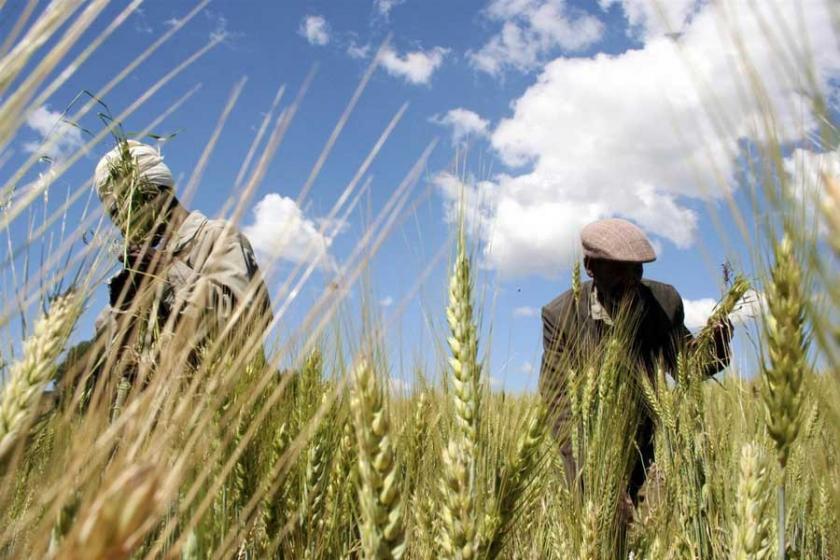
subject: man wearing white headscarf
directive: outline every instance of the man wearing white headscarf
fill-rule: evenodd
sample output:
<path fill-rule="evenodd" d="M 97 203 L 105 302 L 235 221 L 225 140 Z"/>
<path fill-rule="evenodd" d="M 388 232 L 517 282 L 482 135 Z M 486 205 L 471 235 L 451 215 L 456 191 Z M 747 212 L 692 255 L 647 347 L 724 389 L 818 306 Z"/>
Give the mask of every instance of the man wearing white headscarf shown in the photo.
<path fill-rule="evenodd" d="M 261 336 L 271 319 L 269 297 L 249 241 L 232 224 L 224 220 L 211 220 L 200 213 L 187 211 L 174 194 L 174 177 L 156 148 L 129 139 L 122 141 L 101 159 L 96 167 L 94 186 L 110 218 L 122 234 L 125 242 L 120 260 L 125 267 L 109 281 L 110 305 L 96 320 L 97 338 L 103 338 L 119 354 L 124 347 L 147 347 L 149 337 L 163 334 L 176 339 L 174 347 L 191 350 L 219 333 L 242 336 L 243 326 L 254 337 L 260 337 L 257 351 L 262 353 Z"/>

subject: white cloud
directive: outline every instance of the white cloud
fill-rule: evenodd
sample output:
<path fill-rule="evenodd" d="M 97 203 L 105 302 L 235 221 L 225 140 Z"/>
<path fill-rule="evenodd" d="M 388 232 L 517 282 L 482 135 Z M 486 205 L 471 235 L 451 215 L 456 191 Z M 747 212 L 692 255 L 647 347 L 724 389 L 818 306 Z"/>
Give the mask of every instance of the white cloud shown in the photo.
<path fill-rule="evenodd" d="M 480 236 L 482 264 L 508 276 L 538 274 L 554 278 L 571 262 L 581 226 L 600 217 L 619 216 L 632 220 L 649 233 L 684 249 L 695 241 L 698 216 L 688 203 L 699 200 L 712 201 L 735 187 L 736 157 L 744 138 L 760 144 L 764 141 L 756 123 L 766 122 L 765 102 L 773 108 L 774 132 L 782 143 L 800 140 L 815 126 L 804 84 L 810 83 L 803 64 L 798 77 L 782 71 L 780 58 L 790 51 L 778 52 L 761 27 L 769 22 L 798 21 L 794 5 L 779 3 L 780 14 L 768 14 L 769 6 L 754 4 L 764 12 L 760 23 L 747 5 L 735 2 L 726 7 L 726 15 L 748 54 L 753 74 L 743 73 L 729 27 L 721 28 L 720 6 L 711 3 L 693 16 L 677 41 L 665 36 L 652 37 L 640 48 L 617 55 L 600 54 L 590 58 L 558 58 L 547 64 L 534 84 L 512 103 L 512 115 L 502 120 L 490 136 L 492 145 L 508 171 L 467 188 L 468 218 Z M 807 32 L 815 83 L 836 98 L 840 64 L 831 18 L 822 2 L 809 2 L 802 6 L 802 26 Z M 443 192 L 450 219 L 460 186 L 456 178 L 440 174 L 435 181 Z M 749 74 L 763 77 L 764 97 L 750 95 Z M 786 38 L 796 45 L 797 37 Z"/>
<path fill-rule="evenodd" d="M 380 64 L 390 75 L 402 78 L 407 82 L 413 84 L 427 84 L 436 70 L 441 66 L 444 56 L 448 53 L 448 49 L 437 47 L 425 51 L 421 50 L 408 52 L 403 55 L 399 54 L 390 47 L 385 47 L 380 56 Z"/>
<path fill-rule="evenodd" d="M 537 308 L 527 306 L 523 306 L 514 308 L 513 313 L 514 317 L 534 317 L 538 316 L 540 312 Z"/>
<path fill-rule="evenodd" d="M 621 6 L 627 18 L 629 26 L 628 33 L 632 36 L 642 39 L 647 39 L 666 34 L 678 34 L 682 32 L 691 20 L 692 16 L 701 8 L 701 0 L 599 0 L 600 7 L 606 9 L 615 3 Z"/>
<path fill-rule="evenodd" d="M 452 131 L 452 144 L 458 144 L 463 140 L 471 136 L 476 137 L 484 137 L 488 135 L 489 121 L 480 117 L 476 112 L 462 108 L 457 108 L 449 111 L 443 116 L 436 115 L 430 119 L 437 125 L 451 127 Z"/>
<path fill-rule="evenodd" d="M 303 212 L 294 200 L 276 193 L 269 193 L 254 207 L 254 221 L 243 230 L 259 255 L 272 260 L 277 259 L 298 263 L 318 262 L 320 267 L 334 267 L 334 263 L 328 252 L 331 240 L 320 232 L 314 220 L 306 218 Z"/>
<path fill-rule="evenodd" d="M 209 11 L 205 11 L 205 16 L 211 23 L 213 27 L 209 33 L 209 39 L 212 41 L 218 41 L 223 42 L 234 37 L 236 34 L 232 34 L 228 29 L 228 21 L 226 17 L 221 14 Z"/>
<path fill-rule="evenodd" d="M 63 120 L 63 113 L 51 110 L 46 104 L 34 110 L 26 119 L 26 126 L 37 133 L 39 137 L 38 141 L 28 142 L 23 145 L 24 151 L 31 153 L 38 153 L 49 157 L 55 160 L 68 156 L 84 145 L 81 129 Z M 52 146 L 43 146 L 44 142 L 51 142 Z"/>
<path fill-rule="evenodd" d="M 299 27 L 298 33 L 305 38 L 310 44 L 314 45 L 323 46 L 329 43 L 330 39 L 330 29 L 328 23 L 322 16 L 314 15 L 310 15 L 303 18 Z"/>
<path fill-rule="evenodd" d="M 800 216 L 809 226 L 816 223 L 820 234 L 827 235 L 829 231 L 822 219 L 822 215 L 819 209 L 825 192 L 824 175 L 840 180 L 840 150 L 824 152 L 815 152 L 797 147 L 783 162 L 784 168 L 790 180 L 789 186 L 794 199 L 800 206 Z M 786 207 L 785 212 L 788 216 L 794 216 L 792 209 Z"/>
<path fill-rule="evenodd" d="M 364 45 L 358 45 L 355 41 L 351 41 L 346 51 L 348 55 L 352 58 L 357 59 L 363 59 L 367 58 L 371 51 L 371 47 L 369 43 Z"/>
<path fill-rule="evenodd" d="M 413 382 L 411 381 L 392 376 L 390 376 L 388 382 L 389 388 L 393 394 L 398 395 L 403 395 L 407 394 L 412 391 L 413 386 Z"/>
<path fill-rule="evenodd" d="M 551 51 L 558 48 L 571 52 L 583 50 L 600 40 L 604 25 L 595 16 L 567 6 L 566 0 L 492 0 L 485 11 L 485 15 L 492 20 L 502 22 L 502 29 L 477 51 L 468 51 L 468 58 L 476 69 L 495 75 L 509 68 L 521 71 L 536 69 Z"/>
<path fill-rule="evenodd" d="M 703 327 L 706 323 L 717 303 L 716 299 L 710 298 L 704 298 L 695 300 L 685 299 L 683 300 L 685 316 L 684 323 L 690 330 L 695 330 Z"/>
<path fill-rule="evenodd" d="M 386 296 L 379 301 L 380 306 L 384 307 L 388 307 L 392 306 L 394 302 L 394 298 L 390 296 Z"/>
<path fill-rule="evenodd" d="M 386 17 L 389 15 L 391 10 L 398 5 L 402 4 L 406 0 L 374 0 L 374 6 L 377 11 L 379 15 Z"/>
<path fill-rule="evenodd" d="M 735 310 L 729 315 L 729 319 L 737 326 L 745 324 L 759 317 L 766 308 L 766 300 L 763 294 L 753 289 L 749 289 L 735 306 Z M 684 323 L 690 330 L 697 330 L 704 326 L 714 310 L 718 302 L 712 298 L 702 298 L 697 300 L 683 299 L 685 316 Z"/>
<path fill-rule="evenodd" d="M 147 18 L 145 11 L 141 8 L 137 8 L 134 13 L 133 19 L 134 23 L 134 28 L 138 33 L 147 34 L 153 34 L 154 30 L 151 26 Z"/>
<path fill-rule="evenodd" d="M 729 317 L 734 325 L 743 325 L 760 318 L 767 310 L 767 303 L 765 294 L 754 289 L 749 289 L 742 297 Z"/>
<path fill-rule="evenodd" d="M 526 374 L 526 375 L 534 373 L 535 369 L 534 365 L 530 362 L 526 361 L 521 364 L 520 369 L 520 373 Z"/>

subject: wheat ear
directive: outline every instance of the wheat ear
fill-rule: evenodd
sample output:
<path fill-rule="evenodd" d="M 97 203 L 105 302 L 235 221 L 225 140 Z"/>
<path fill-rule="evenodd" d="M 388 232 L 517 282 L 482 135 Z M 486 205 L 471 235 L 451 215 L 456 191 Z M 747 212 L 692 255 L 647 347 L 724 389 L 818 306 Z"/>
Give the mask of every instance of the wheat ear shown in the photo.
<path fill-rule="evenodd" d="M 771 273 L 771 281 L 767 289 L 768 314 L 765 324 L 769 362 L 762 369 L 767 428 L 770 435 L 776 444 L 780 465 L 785 468 L 791 447 L 798 434 L 801 423 L 802 395 L 801 388 L 806 366 L 807 340 L 804 332 L 805 312 L 804 295 L 802 291 L 802 275 L 789 237 L 785 236 L 776 248 L 776 261 Z"/>
<path fill-rule="evenodd" d="M 765 364 L 762 369 L 765 416 L 768 432 L 776 445 L 778 460 L 783 471 L 778 491 L 778 554 L 780 559 L 785 559 L 785 480 L 784 471 L 792 445 L 800 430 L 802 411 L 802 383 L 806 367 L 807 342 L 804 330 L 805 306 L 802 285 L 802 273 L 789 236 L 785 235 L 775 248 L 775 262 L 771 272 L 771 280 L 767 289 L 768 314 L 765 321 L 765 333 L 770 364 Z"/>
<path fill-rule="evenodd" d="M 716 359 L 713 350 L 718 325 L 722 324 L 736 308 L 750 287 L 748 280 L 743 275 L 737 275 L 724 296 L 707 320 L 706 324 L 696 336 L 694 344 L 695 349 L 694 358 L 700 360 L 700 365 L 704 366 Z"/>
<path fill-rule="evenodd" d="M 405 546 L 402 507 L 397 465 L 384 393 L 372 369 L 364 360 L 355 370 L 350 406 L 354 419 L 358 452 L 359 483 L 358 490 L 362 518 L 361 523 L 362 542 L 365 559 L 402 559 Z"/>
<path fill-rule="evenodd" d="M 772 556 L 772 545 L 770 535 L 770 525 L 767 516 L 769 508 L 768 498 L 770 493 L 769 475 L 765 456 L 758 446 L 751 444 L 746 444 L 742 447 L 740 465 L 740 476 L 737 493 L 736 517 L 733 526 L 733 542 L 731 556 L 732 560 L 769 560 Z"/>
<path fill-rule="evenodd" d="M 577 260 L 573 266 L 572 273 L 572 280 L 571 287 L 574 300 L 575 304 L 579 303 L 580 299 L 581 291 L 581 271 L 580 262 Z"/>
<path fill-rule="evenodd" d="M 78 529 L 67 541 L 67 546 L 59 552 L 58 558 L 63 560 L 100 559 L 117 560 L 130 557 L 161 510 L 162 502 L 160 489 L 161 483 L 158 469 L 150 464 L 129 466 L 114 479 L 112 483 L 102 490 L 90 505 L 80 513 Z"/>
<path fill-rule="evenodd" d="M 599 508 L 590 500 L 586 503 L 585 512 L 580 521 L 581 525 L 581 543 L 578 558 L 585 560 L 597 560 L 601 558 L 600 554 L 599 539 Z"/>
<path fill-rule="evenodd" d="M 543 429 L 545 416 L 542 407 L 530 415 L 526 424 L 524 432 L 519 439 L 514 457 L 507 466 L 506 471 L 498 497 L 498 508 L 494 526 L 486 538 L 488 553 L 489 558 L 498 557 L 513 524 L 517 520 L 517 515 L 529 501 L 531 484 L 535 481 L 535 474 L 539 469 L 540 451 L 544 433 Z"/>
<path fill-rule="evenodd" d="M 0 461 L 10 452 L 24 429 L 30 416 L 34 412 L 44 387 L 50 380 L 55 368 L 55 360 L 63 349 L 80 311 L 77 296 L 72 293 L 55 300 L 47 314 L 37 321 L 33 334 L 25 341 L 22 358 L 10 367 L 8 381 L 5 386 L 0 401 Z"/>
<path fill-rule="evenodd" d="M 473 455 L 478 436 L 478 415 L 480 395 L 480 366 L 477 359 L 477 329 L 473 320 L 472 293 L 473 286 L 470 263 L 466 253 L 465 241 L 463 231 L 459 237 L 458 252 L 450 280 L 449 303 L 446 312 L 450 333 L 448 341 L 452 355 L 449 360 L 452 373 L 453 402 L 455 409 L 455 423 L 468 455 Z"/>
<path fill-rule="evenodd" d="M 443 553 L 450 558 L 475 558 L 481 554 L 481 536 L 478 530 L 476 505 L 475 476 L 478 435 L 480 388 L 480 368 L 477 358 L 477 329 L 473 320 L 472 297 L 472 283 L 470 263 L 466 253 L 466 242 L 462 225 L 459 234 L 457 255 L 450 281 L 449 300 L 446 312 L 450 333 L 448 341 L 452 354 L 449 361 L 452 372 L 452 391 L 455 428 L 443 453 L 443 463 L 444 469 L 442 481 L 443 506 L 441 510 L 441 545 Z"/>

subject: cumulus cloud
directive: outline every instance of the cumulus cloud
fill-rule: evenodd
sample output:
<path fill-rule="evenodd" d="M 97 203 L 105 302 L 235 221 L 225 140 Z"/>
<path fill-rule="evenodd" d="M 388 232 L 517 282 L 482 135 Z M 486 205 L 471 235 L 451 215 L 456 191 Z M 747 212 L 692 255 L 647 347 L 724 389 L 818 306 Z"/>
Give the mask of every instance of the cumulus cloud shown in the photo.
<path fill-rule="evenodd" d="M 763 294 L 753 289 L 749 289 L 735 306 L 735 310 L 730 314 L 729 318 L 733 325 L 743 325 L 759 318 L 766 308 L 766 300 Z M 683 300 L 685 316 L 684 323 L 691 330 L 698 330 L 704 326 L 714 310 L 718 302 L 712 298 L 702 298 L 694 300 L 688 299 Z"/>
<path fill-rule="evenodd" d="M 302 20 L 298 30 L 298 33 L 305 38 L 310 44 L 314 45 L 323 46 L 329 43 L 330 39 L 330 29 L 328 23 L 322 16 L 316 15 L 308 15 Z"/>
<path fill-rule="evenodd" d="M 391 296 L 386 296 L 379 300 L 379 302 L 380 306 L 384 307 L 388 307 L 392 306 L 394 302 L 394 298 Z"/>
<path fill-rule="evenodd" d="M 534 317 L 538 316 L 540 312 L 537 308 L 527 306 L 523 306 L 514 308 L 513 313 L 514 317 Z"/>
<path fill-rule="evenodd" d="M 379 63 L 390 75 L 402 78 L 407 82 L 413 84 L 427 84 L 436 70 L 440 67 L 448 50 L 440 47 L 435 47 L 429 50 L 421 50 L 409 52 L 401 55 L 391 48 L 387 47 L 381 52 Z"/>
<path fill-rule="evenodd" d="M 597 42 L 603 34 L 603 24 L 597 17 L 567 5 L 566 0 L 492 0 L 484 12 L 488 18 L 502 24 L 502 29 L 478 50 L 467 52 L 472 66 L 481 71 L 496 75 L 510 68 L 522 71 L 528 71 L 537 68 L 549 53 L 558 48 L 571 52 L 582 50 Z"/>
<path fill-rule="evenodd" d="M 760 318 L 763 314 L 767 312 L 767 303 L 765 294 L 754 289 L 749 289 L 742 297 L 729 317 L 734 325 L 744 325 Z"/>
<path fill-rule="evenodd" d="M 332 240 L 320 232 L 316 221 L 305 217 L 302 210 L 293 199 L 274 193 L 269 193 L 255 205 L 253 223 L 246 226 L 243 230 L 257 253 L 262 257 L 272 260 L 280 259 L 294 263 L 302 263 L 317 262 L 321 268 L 334 268 L 335 264 L 328 252 Z"/>
<path fill-rule="evenodd" d="M 819 209 L 825 192 L 824 176 L 832 177 L 836 180 L 840 180 L 840 150 L 817 152 L 797 147 L 783 162 L 784 169 L 788 175 L 791 194 L 795 202 L 799 204 L 801 215 L 805 222 L 810 224 L 817 223 L 819 234 L 826 235 L 829 231 L 822 219 L 822 215 Z M 790 208 L 785 211 L 791 213 Z"/>
<path fill-rule="evenodd" d="M 81 129 L 66 122 L 63 118 L 63 114 L 57 111 L 52 111 L 46 104 L 34 110 L 26 119 L 26 126 L 38 134 L 39 140 L 24 143 L 23 150 L 29 153 L 36 153 L 47 156 L 54 160 L 61 159 L 70 155 L 84 145 Z"/>
<path fill-rule="evenodd" d="M 491 145 L 508 169 L 487 181 L 463 186 L 455 178 L 441 175 L 435 179 L 449 208 L 459 200 L 457 194 L 464 188 L 474 231 L 480 234 L 482 263 L 506 276 L 537 274 L 555 278 L 572 260 L 581 227 L 592 220 L 615 215 L 630 219 L 655 237 L 685 249 L 695 241 L 698 219 L 691 203 L 714 200 L 735 188 L 736 159 L 745 140 L 760 144 L 766 140 L 755 126 L 767 116 L 758 96 L 743 95 L 751 90 L 728 28 L 721 28 L 720 6 L 711 2 L 692 16 L 678 39 L 663 35 L 649 38 L 643 47 L 615 55 L 599 54 L 590 58 L 558 58 L 545 65 L 536 82 L 512 103 L 512 114 L 502 120 L 491 134 Z M 804 84 L 811 83 L 806 75 L 792 76 L 780 71 L 780 53 L 761 27 L 768 22 L 799 20 L 793 5 L 778 4 L 779 14 L 768 14 L 769 6 L 728 3 L 726 17 L 749 57 L 752 73 L 763 78 L 764 98 L 772 108 L 777 138 L 784 143 L 799 141 L 815 126 Z M 802 7 L 802 27 L 807 30 L 815 82 L 836 98 L 840 64 L 829 12 L 823 2 L 806 2 Z M 760 22 L 751 9 L 763 10 Z M 806 72 L 804 64 L 790 66 Z"/>
<path fill-rule="evenodd" d="M 684 323 L 690 330 L 696 330 L 704 326 L 714 309 L 717 303 L 716 299 L 710 298 L 704 298 L 695 300 L 687 299 L 683 300 L 685 316 Z"/>
<path fill-rule="evenodd" d="M 387 17 L 392 9 L 398 5 L 402 4 L 405 0 L 374 0 L 374 6 L 378 14 L 382 16 Z"/>
<path fill-rule="evenodd" d="M 604 10 L 615 4 L 620 5 L 629 23 L 628 34 L 636 38 L 647 39 L 666 34 L 681 34 L 703 2 L 699 0 L 673 0 L 663 1 L 641 0 L 599 0 L 599 4 Z"/>
<path fill-rule="evenodd" d="M 444 116 L 436 115 L 430 119 L 434 123 L 443 126 L 450 127 L 452 131 L 452 144 L 459 144 L 465 139 L 471 136 L 476 137 L 484 137 L 488 135 L 489 121 L 481 117 L 476 113 L 470 110 L 462 108 L 458 108 L 448 111 Z"/>
<path fill-rule="evenodd" d="M 219 13 L 207 10 L 204 13 L 205 18 L 209 21 L 211 28 L 209 35 L 209 39 L 212 41 L 218 41 L 228 43 L 235 39 L 241 37 L 241 33 L 233 33 L 229 30 L 227 17 Z"/>
<path fill-rule="evenodd" d="M 355 41 L 351 41 L 346 50 L 347 54 L 352 58 L 357 59 L 362 59 L 367 58 L 370 53 L 371 49 L 370 44 L 358 45 Z"/>

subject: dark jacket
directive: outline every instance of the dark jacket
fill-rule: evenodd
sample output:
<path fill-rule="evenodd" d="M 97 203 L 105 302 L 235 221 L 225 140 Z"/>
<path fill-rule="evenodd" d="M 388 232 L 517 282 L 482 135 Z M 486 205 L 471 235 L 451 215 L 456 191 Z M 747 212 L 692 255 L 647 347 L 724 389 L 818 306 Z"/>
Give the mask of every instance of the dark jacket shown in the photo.
<path fill-rule="evenodd" d="M 579 300 L 575 302 L 572 290 L 565 292 L 542 308 L 543 336 L 544 349 L 540 377 L 540 392 L 550 411 L 556 434 L 560 435 L 571 414 L 570 405 L 565 395 L 562 366 L 583 362 L 585 356 L 574 354 L 592 350 L 611 327 L 604 321 L 592 317 L 590 299 L 594 298 L 593 285 L 590 281 L 582 284 Z M 662 363 L 670 374 L 675 372 L 678 353 L 693 339 L 684 322 L 683 300 L 673 286 L 644 278 L 640 287 L 634 308 L 636 327 L 632 351 L 652 378 L 657 364 Z M 636 437 L 643 462 L 630 485 L 633 498 L 644 479 L 644 469 L 653 459 L 652 435 L 653 431 L 652 420 L 645 418 Z M 715 357 L 706 367 L 704 374 L 713 375 L 728 364 L 728 339 L 716 344 Z M 576 472 L 572 457 L 571 444 L 561 438 L 561 448 L 570 477 Z"/>
<path fill-rule="evenodd" d="M 664 360 L 666 367 L 672 371 L 676 364 L 676 356 L 679 349 L 692 338 L 684 323 L 683 301 L 674 286 L 646 279 L 641 284 L 636 308 L 638 324 L 636 335 L 637 346 L 635 350 L 647 368 L 653 368 L 660 357 Z M 590 343 L 597 344 L 609 326 L 602 321 L 593 319 L 590 314 L 590 299 L 593 295 L 592 281 L 582 283 L 579 301 L 575 302 L 572 291 L 566 291 L 542 308 L 544 354 L 540 376 L 553 375 L 552 368 L 559 363 L 562 353 L 584 347 Z"/>

